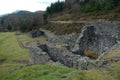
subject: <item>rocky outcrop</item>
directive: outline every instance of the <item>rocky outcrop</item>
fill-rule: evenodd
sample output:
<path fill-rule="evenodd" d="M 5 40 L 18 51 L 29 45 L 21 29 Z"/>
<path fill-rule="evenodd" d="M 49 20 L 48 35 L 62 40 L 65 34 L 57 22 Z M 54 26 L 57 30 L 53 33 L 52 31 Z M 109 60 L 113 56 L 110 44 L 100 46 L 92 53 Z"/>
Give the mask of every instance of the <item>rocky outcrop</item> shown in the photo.
<path fill-rule="evenodd" d="M 98 54 L 99 55 L 111 48 L 111 47 L 119 42 L 120 38 L 120 23 L 118 22 L 104 22 L 100 23 L 102 22 L 98 22 L 90 25 L 85 26 L 82 30 L 82 31 L 79 36 L 76 42 L 75 47 L 73 52 L 77 54 L 80 54 L 82 55 L 86 52 L 84 51 L 88 51 L 88 50 L 94 53 L 94 54 Z"/>

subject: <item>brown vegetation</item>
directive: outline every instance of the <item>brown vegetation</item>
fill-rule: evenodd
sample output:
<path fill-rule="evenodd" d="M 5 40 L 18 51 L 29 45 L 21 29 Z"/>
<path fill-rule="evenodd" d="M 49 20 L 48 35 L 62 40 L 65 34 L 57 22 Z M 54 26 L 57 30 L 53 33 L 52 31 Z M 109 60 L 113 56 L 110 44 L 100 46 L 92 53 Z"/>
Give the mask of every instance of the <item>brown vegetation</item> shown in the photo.
<path fill-rule="evenodd" d="M 80 33 L 81 30 L 84 24 L 82 23 L 63 23 L 65 24 L 57 23 L 50 23 L 42 27 L 43 29 L 48 30 L 52 32 L 57 35 L 62 35 L 74 33 Z"/>
<path fill-rule="evenodd" d="M 85 50 L 84 52 L 84 56 L 85 55 L 94 59 L 97 59 L 98 57 L 98 55 L 92 51 L 90 50 Z"/>

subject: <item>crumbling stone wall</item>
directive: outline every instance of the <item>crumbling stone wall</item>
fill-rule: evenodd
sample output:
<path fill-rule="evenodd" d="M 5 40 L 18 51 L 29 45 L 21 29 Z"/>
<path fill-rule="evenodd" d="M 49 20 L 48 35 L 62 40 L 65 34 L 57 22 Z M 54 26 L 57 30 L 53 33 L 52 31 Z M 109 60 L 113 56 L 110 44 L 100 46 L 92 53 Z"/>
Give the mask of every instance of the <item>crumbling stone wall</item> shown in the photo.
<path fill-rule="evenodd" d="M 55 35 L 45 30 L 40 30 L 44 32 L 44 34 L 46 37 L 48 41 L 48 42 L 53 43 L 61 43 L 70 45 L 74 45 L 78 36 L 79 36 L 79 34 L 75 34 L 63 35 Z"/>

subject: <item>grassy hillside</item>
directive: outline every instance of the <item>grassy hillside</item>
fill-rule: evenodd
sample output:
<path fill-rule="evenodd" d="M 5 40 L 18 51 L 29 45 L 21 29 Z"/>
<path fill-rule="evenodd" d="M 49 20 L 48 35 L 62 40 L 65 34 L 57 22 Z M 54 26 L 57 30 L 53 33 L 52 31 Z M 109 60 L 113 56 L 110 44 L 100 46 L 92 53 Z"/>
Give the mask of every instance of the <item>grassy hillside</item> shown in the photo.
<path fill-rule="evenodd" d="M 62 67 L 47 65 L 36 65 L 28 67 L 18 70 L 15 71 L 10 74 L 6 74 L 5 76 L 2 76 L 1 80 L 119 80 L 119 73 L 114 73 L 112 71 L 110 72 L 105 71 L 103 72 L 100 70 L 93 70 L 85 71 L 75 70 L 70 68 Z M 112 75 L 114 74 L 114 76 Z"/>
<path fill-rule="evenodd" d="M 49 30 L 54 33 L 58 35 L 68 34 L 73 33 L 80 33 L 81 29 L 84 25 L 93 23 L 97 21 L 99 22 L 110 21 L 120 21 L 120 11 L 118 11 L 115 9 L 116 10 L 104 11 L 95 11 L 86 13 L 82 12 L 80 12 L 76 14 L 76 12 L 72 13 L 65 11 L 64 11 L 60 13 L 55 13 L 50 16 L 49 16 L 47 20 L 48 20 L 48 24 L 43 26 L 42 28 L 45 29 Z"/>
<path fill-rule="evenodd" d="M 74 33 L 80 33 L 81 30 L 84 24 L 85 23 L 51 23 L 53 22 L 49 23 L 41 27 L 43 29 L 48 30 L 57 35 L 62 35 Z"/>
<path fill-rule="evenodd" d="M 120 62 L 114 63 L 112 65 L 114 68 L 111 70 L 106 70 L 96 69 L 84 71 L 74 69 L 65 67 L 63 66 L 45 65 L 39 65 L 25 66 L 25 64 L 24 62 L 29 60 L 28 51 L 29 50 L 20 47 L 16 39 L 15 33 L 13 32 L 7 32 L 5 33 L 0 33 L 0 80 L 119 80 L 120 78 L 120 71 L 119 66 L 120 68 Z M 24 44 L 29 41 L 33 41 L 37 39 L 32 39 L 28 36 L 25 34 L 23 34 L 18 36 L 19 38 Z M 44 37 L 39 38 L 40 39 Z"/>
<path fill-rule="evenodd" d="M 101 20 L 105 20 L 110 21 L 116 20 L 120 21 L 120 12 L 115 10 L 110 10 L 112 11 L 97 11 L 85 13 L 84 12 L 82 13 L 75 14 L 74 12 L 74 14 L 67 12 L 63 12 L 60 14 L 54 14 L 48 18 L 48 21 L 67 21 L 71 20 L 75 21 L 73 20 L 78 21 L 96 21 L 97 19 L 97 21 Z"/>
<path fill-rule="evenodd" d="M 116 45 L 118 46 L 114 46 L 116 47 L 112 49 L 108 52 L 101 58 L 105 59 L 109 59 L 115 57 L 120 57 L 120 45 Z"/>

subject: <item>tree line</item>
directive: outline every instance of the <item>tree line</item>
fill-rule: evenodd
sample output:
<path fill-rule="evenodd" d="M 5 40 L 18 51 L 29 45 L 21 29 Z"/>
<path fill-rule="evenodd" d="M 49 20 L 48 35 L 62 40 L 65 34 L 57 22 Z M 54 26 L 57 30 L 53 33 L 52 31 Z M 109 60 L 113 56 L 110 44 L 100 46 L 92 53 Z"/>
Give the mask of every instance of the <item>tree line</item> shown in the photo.
<path fill-rule="evenodd" d="M 118 0 L 65 0 L 65 2 L 62 2 L 58 1 L 54 3 L 52 3 L 48 8 L 47 6 L 46 12 L 47 16 L 49 16 L 55 13 L 62 12 L 62 11 L 67 9 L 71 11 L 73 10 L 73 11 L 77 10 L 77 12 L 90 12 L 104 10 L 109 10 L 116 9 L 117 8 L 119 12 L 120 10 L 120 1 Z"/>
<path fill-rule="evenodd" d="M 119 9 L 120 11 L 120 1 L 118 0 L 85 0 L 83 1 L 77 0 L 74 1 L 79 5 L 81 12 L 87 12 L 98 11 L 103 10 L 101 11 L 105 10 L 108 11 L 106 10 Z"/>
<path fill-rule="evenodd" d="M 63 11 L 65 7 L 65 3 L 63 2 L 58 1 L 54 3 L 53 3 L 48 7 L 46 9 L 46 13 L 47 15 L 51 15 L 55 13 L 57 13 Z"/>
<path fill-rule="evenodd" d="M 19 12 L 15 14 L 13 13 L 14 14 L 9 14 L 4 16 L 0 18 L 0 30 L 2 27 L 3 31 L 12 31 L 21 30 L 19 31 L 24 32 L 31 31 L 31 30 L 39 28 L 40 26 L 44 24 L 43 16 L 43 12 L 39 11 L 41 12 L 35 12 L 35 13 L 24 11 L 20 11 L 22 12 Z"/>

